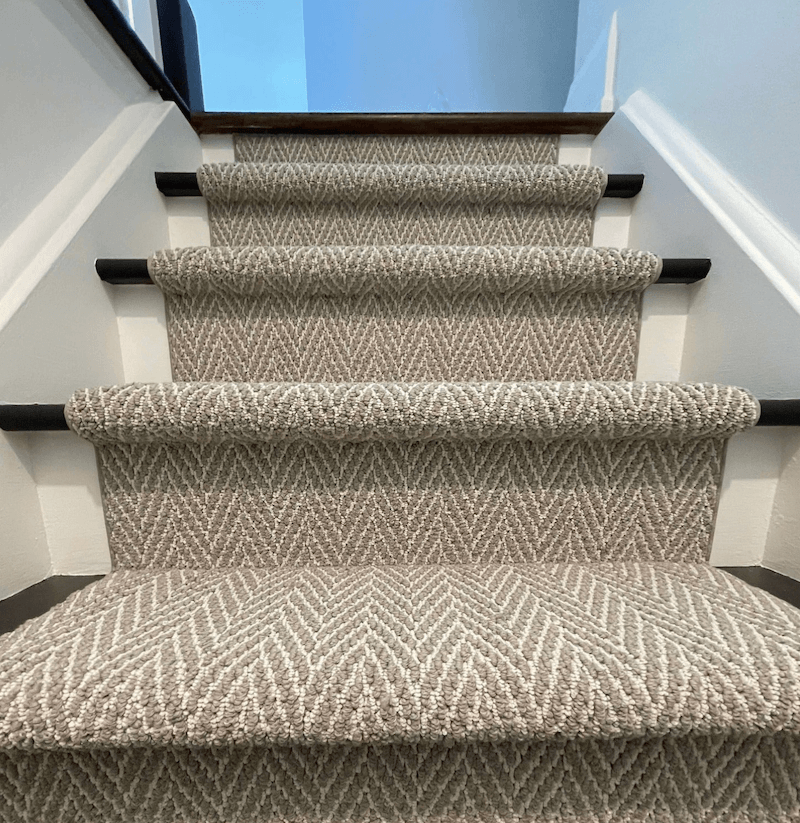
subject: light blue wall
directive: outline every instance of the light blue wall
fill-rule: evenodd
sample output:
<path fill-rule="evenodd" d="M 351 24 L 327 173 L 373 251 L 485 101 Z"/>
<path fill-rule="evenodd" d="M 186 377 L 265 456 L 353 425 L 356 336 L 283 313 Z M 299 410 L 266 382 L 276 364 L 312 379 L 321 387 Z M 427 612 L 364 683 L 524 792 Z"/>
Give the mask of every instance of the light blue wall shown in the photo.
<path fill-rule="evenodd" d="M 306 66 L 309 110 L 314 111 L 562 111 L 573 73 L 578 0 L 304 0 Z"/>
<path fill-rule="evenodd" d="M 207 111 L 307 111 L 305 53 L 303 29 L 303 0 L 190 0 L 197 26 L 205 106 Z"/>
<path fill-rule="evenodd" d="M 800 210 L 797 195 L 800 179 L 796 145 L 800 126 L 800 6 L 796 0 L 726 0 L 672 0 L 668 3 L 643 2 L 639 0 L 581 0 L 576 65 L 581 66 L 616 9 L 618 16 L 619 41 L 615 95 L 620 106 L 638 89 L 643 89 L 680 123 L 757 199 L 796 235 L 800 237 Z"/>

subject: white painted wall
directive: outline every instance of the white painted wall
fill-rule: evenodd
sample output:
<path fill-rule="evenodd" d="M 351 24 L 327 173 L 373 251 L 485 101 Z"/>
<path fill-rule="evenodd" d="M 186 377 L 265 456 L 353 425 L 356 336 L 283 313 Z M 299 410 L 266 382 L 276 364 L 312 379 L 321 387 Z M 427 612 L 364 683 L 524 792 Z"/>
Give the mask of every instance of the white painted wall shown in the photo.
<path fill-rule="evenodd" d="M 740 383 L 763 397 L 800 397 L 800 208 L 796 205 L 800 174 L 794 137 L 800 129 L 800 12 L 794 0 L 778 0 L 765 4 L 752 0 L 675 0 L 669 3 L 643 3 L 638 0 L 581 0 L 570 108 L 599 109 L 609 25 L 615 11 L 619 22 L 614 95 L 635 126 L 617 117 L 599 139 L 594 158 L 615 172 L 648 172 L 648 181 L 634 212 L 630 245 L 652 249 L 666 256 L 693 255 L 712 257 L 715 266 L 707 283 L 688 289 L 650 289 L 645 296 L 640 376 L 647 378 L 680 374 L 681 378 Z M 800 447 L 796 433 L 783 429 L 745 435 L 731 443 L 715 539 L 714 562 L 759 563 L 800 580 Z M 661 370 L 662 358 L 670 359 L 669 369 Z"/>
<path fill-rule="evenodd" d="M 800 246 L 794 250 L 782 229 L 672 117 L 641 91 L 627 101 L 592 146 L 592 162 L 617 173 L 644 172 L 646 186 L 634 202 L 628 242 L 631 247 L 651 250 L 665 257 L 710 257 L 714 263 L 707 281 L 693 286 L 657 286 L 646 291 L 638 378 L 720 382 L 743 386 L 763 398 L 797 397 L 800 386 L 800 303 L 792 287 L 793 267 L 800 267 Z M 728 450 L 711 560 L 717 565 L 767 565 L 797 572 L 800 558 L 800 541 L 794 528 L 800 518 L 800 454 L 796 433 L 789 429 L 759 429 L 733 438 Z"/>
<path fill-rule="evenodd" d="M 154 170 L 192 170 L 201 162 L 200 140 L 173 104 L 164 102 L 147 86 L 81 0 L 8 0 L 0 12 L 0 59 L 7 70 L 0 81 L 2 106 L 14 111 L 14 130 L 4 130 L 0 144 L 5 156 L 20 160 L 3 168 L 11 194 L 0 205 L 0 402 L 63 402 L 75 388 L 141 379 L 170 379 L 162 299 L 154 287 L 128 293 L 101 283 L 93 270 L 96 257 L 143 257 L 171 243 L 167 203 L 154 186 Z M 0 434 L 0 599 L 53 574 L 103 573 L 110 567 L 94 452 L 90 445 L 69 433 Z M 20 88 L 4 79 L 20 76 Z M 141 322 L 134 341 L 129 329 Z"/>
<path fill-rule="evenodd" d="M 106 130 L 124 107 L 132 103 L 158 98 L 136 71 L 81 0 L 4 0 L 0 5 L 0 98 L 6 126 L 0 130 L 0 156 L 14 161 L 3 163 L 3 196 L 0 200 L 0 244 L 4 243 L 19 225 Z M 0 272 L 0 295 L 4 292 L 16 271 L 4 269 Z"/>

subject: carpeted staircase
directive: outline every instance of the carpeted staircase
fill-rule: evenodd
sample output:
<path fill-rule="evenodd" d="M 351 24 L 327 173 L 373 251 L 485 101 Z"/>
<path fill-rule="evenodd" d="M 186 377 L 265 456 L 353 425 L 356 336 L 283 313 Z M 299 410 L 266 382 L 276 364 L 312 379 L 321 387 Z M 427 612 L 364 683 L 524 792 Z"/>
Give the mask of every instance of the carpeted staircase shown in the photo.
<path fill-rule="evenodd" d="M 800 611 L 707 565 L 725 440 L 758 420 L 758 403 L 744 390 L 719 385 L 634 382 L 641 292 L 658 277 L 661 261 L 649 252 L 591 248 L 593 211 L 607 180 L 599 168 L 556 166 L 558 138 L 533 136 L 373 137 L 238 136 L 237 163 L 202 166 L 197 175 L 210 212 L 213 247 L 158 251 L 148 269 L 166 297 L 174 383 L 80 389 L 66 405 L 70 428 L 97 446 L 114 572 L 0 640 L 0 821 L 188 823 L 511 821 L 593 823 L 800 821 Z"/>

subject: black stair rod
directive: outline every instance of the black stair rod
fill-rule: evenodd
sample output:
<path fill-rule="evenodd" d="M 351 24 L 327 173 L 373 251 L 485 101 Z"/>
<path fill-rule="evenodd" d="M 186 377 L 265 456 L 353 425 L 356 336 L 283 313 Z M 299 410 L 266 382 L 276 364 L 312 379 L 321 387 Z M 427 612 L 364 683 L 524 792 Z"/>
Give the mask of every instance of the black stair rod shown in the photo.
<path fill-rule="evenodd" d="M 146 259 L 108 259 L 100 258 L 95 261 L 95 269 L 101 280 L 110 284 L 119 285 L 146 284 L 152 284 Z"/>
<path fill-rule="evenodd" d="M 155 172 L 155 179 L 158 190 L 165 196 L 176 197 L 201 196 L 201 192 L 197 179 L 196 173 L 160 172 Z M 616 198 L 631 198 L 637 195 L 643 187 L 644 175 L 640 174 L 609 174 L 603 197 Z"/>
<path fill-rule="evenodd" d="M 152 284 L 146 259 L 96 259 L 95 267 L 100 279 L 110 284 L 121 285 Z M 656 283 L 663 284 L 688 284 L 698 282 L 706 277 L 711 267 L 711 260 L 702 258 L 670 258 L 662 260 L 662 271 Z"/>
<path fill-rule="evenodd" d="M 757 425 L 760 426 L 800 426 L 800 399 L 795 399 L 773 400 L 766 399 L 760 400 L 761 412 Z"/>
<path fill-rule="evenodd" d="M 64 414 L 64 404 L 0 404 L 0 430 L 9 431 L 27 431 L 68 430 Z M 800 399 L 788 399 L 784 400 L 760 400 L 761 413 L 756 426 L 800 426 Z"/>
<path fill-rule="evenodd" d="M 68 430 L 64 414 L 65 404 L 0 404 L 0 429 L 7 431 L 25 431 Z"/>

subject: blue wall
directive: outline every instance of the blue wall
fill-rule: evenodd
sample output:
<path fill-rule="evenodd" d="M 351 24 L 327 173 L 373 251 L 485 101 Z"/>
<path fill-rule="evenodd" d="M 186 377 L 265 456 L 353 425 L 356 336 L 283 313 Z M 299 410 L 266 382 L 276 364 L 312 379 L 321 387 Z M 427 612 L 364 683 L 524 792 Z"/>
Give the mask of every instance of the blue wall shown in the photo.
<path fill-rule="evenodd" d="M 573 75 L 578 7 L 578 0 L 304 0 L 304 20 L 308 103 L 310 111 L 562 111 Z"/>
<path fill-rule="evenodd" d="M 196 21 L 206 111 L 307 111 L 305 53 L 303 38 L 303 0 L 189 0 Z"/>
<path fill-rule="evenodd" d="M 206 110 L 242 111 L 561 111 L 572 79 L 579 0 L 190 0 L 197 24 Z"/>

